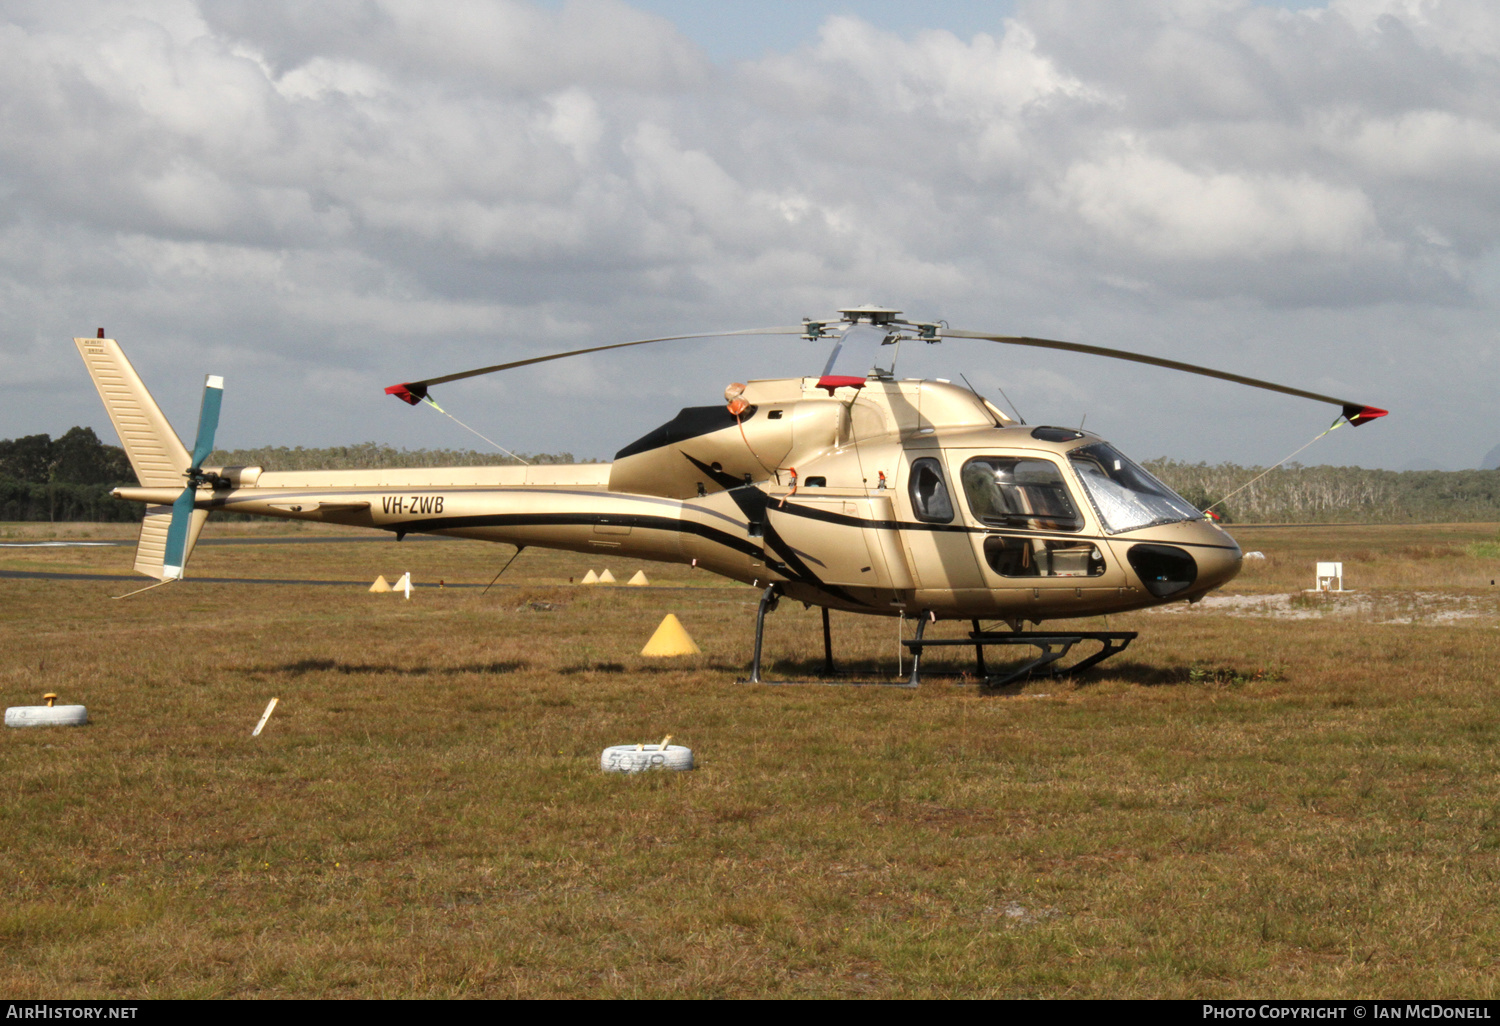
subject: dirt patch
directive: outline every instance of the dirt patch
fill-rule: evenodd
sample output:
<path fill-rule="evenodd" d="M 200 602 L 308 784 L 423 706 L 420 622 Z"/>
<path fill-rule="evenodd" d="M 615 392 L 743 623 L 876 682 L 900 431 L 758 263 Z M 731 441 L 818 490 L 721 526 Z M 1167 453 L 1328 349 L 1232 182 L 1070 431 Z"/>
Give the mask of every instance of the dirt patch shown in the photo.
<path fill-rule="evenodd" d="M 1192 605 L 1183 603 L 1160 607 L 1148 612 L 1167 615 L 1200 615 L 1211 614 L 1296 620 L 1319 619 L 1351 620 L 1375 624 L 1496 626 L 1500 618 L 1500 605 L 1495 598 L 1433 592 L 1306 593 L 1288 594 L 1232 595 L 1211 595 Z"/>

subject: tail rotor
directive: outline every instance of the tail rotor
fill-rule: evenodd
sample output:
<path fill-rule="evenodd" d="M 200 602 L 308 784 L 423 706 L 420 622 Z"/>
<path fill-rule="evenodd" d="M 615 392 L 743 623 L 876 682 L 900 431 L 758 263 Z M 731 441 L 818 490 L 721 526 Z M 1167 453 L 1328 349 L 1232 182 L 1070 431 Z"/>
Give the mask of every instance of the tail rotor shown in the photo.
<path fill-rule="evenodd" d="M 190 526 L 194 510 L 198 487 L 212 482 L 212 476 L 205 474 L 202 468 L 203 463 L 213 451 L 223 392 L 223 377 L 216 375 L 207 375 L 205 383 L 194 446 L 190 456 L 190 464 L 185 473 L 186 485 L 173 504 L 170 524 L 167 533 L 163 563 L 163 580 L 181 579 L 187 558 Z"/>

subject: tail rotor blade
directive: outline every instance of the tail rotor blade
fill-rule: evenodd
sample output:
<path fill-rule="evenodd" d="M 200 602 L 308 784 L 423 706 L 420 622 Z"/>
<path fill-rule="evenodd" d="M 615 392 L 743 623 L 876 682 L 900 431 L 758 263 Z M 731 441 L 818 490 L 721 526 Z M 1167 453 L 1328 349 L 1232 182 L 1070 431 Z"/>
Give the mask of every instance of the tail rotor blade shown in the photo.
<path fill-rule="evenodd" d="M 163 580 L 182 579 L 187 554 L 187 545 L 190 521 L 194 508 L 197 485 L 189 484 L 174 502 L 172 516 L 168 530 L 163 561 Z"/>
<path fill-rule="evenodd" d="M 203 482 L 202 465 L 214 449 L 214 441 L 222 403 L 223 377 L 216 375 L 207 375 L 205 382 L 194 447 L 190 456 L 190 465 L 186 473 L 187 485 L 174 502 L 164 550 L 163 565 L 163 581 L 182 578 L 187 557 L 190 528 L 198 485 Z"/>
<path fill-rule="evenodd" d="M 195 443 L 191 456 L 191 470 L 198 470 L 214 449 L 214 439 L 221 409 L 223 389 L 223 377 L 216 375 L 207 375 L 202 399 Z"/>

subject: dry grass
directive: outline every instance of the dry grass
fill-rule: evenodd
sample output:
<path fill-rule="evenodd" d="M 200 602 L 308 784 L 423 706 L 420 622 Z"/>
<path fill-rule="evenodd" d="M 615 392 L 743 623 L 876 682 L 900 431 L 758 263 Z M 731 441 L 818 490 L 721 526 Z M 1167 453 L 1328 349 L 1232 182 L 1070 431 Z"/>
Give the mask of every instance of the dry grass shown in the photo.
<path fill-rule="evenodd" d="M 675 567 L 645 566 L 657 589 L 587 589 L 565 583 L 590 568 L 583 557 L 527 551 L 487 597 L 475 589 L 420 590 L 411 602 L 335 586 L 182 584 L 114 603 L 129 585 L 130 549 L 0 549 L 0 568 L 120 571 L 121 582 L 0 580 L 4 704 L 32 704 L 45 690 L 90 707 L 92 726 L 2 733 L 0 989 L 9 996 L 1108 996 L 1495 997 L 1500 918 L 1491 899 L 1500 867 L 1494 684 L 1500 664 L 1499 560 L 1468 548 L 1496 541 L 1493 525 L 1448 528 L 1242 529 L 1241 544 L 1267 553 L 1229 591 L 1276 607 L 1193 607 L 1110 618 L 1142 639 L 1085 681 L 1037 681 L 1004 698 L 938 682 L 918 690 L 736 685 L 748 659 L 756 593 Z M 377 574 L 484 584 L 510 549 L 409 539 L 405 543 L 202 547 L 192 568 L 198 575 L 369 580 Z M 697 752 L 699 770 L 627 779 L 597 771 L 601 748 L 671 734 Z M 778 673 L 812 672 L 820 662 L 819 616 L 788 602 L 772 617 L 767 646 Z M 836 649 L 869 673 L 894 670 L 896 623 L 834 614 Z M 656 662 L 636 654 L 665 612 L 678 613 L 705 656 Z M 1316 559 L 1343 559 L 1347 585 L 1369 601 L 1300 599 Z M 260 739 L 248 734 L 272 694 L 282 702 Z M 1459 619 L 1432 615 L 1457 603 L 1476 611 Z"/>

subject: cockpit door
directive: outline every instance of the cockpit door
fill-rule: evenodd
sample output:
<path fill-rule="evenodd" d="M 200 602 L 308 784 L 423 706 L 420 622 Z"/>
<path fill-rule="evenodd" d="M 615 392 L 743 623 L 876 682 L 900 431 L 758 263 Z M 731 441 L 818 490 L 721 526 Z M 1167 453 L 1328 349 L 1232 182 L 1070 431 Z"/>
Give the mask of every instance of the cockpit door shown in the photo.
<path fill-rule="evenodd" d="M 988 589 L 1009 592 L 1017 605 L 1025 605 L 1036 618 L 1069 616 L 1106 593 L 1117 592 L 1126 581 L 1065 468 L 1046 454 L 1012 450 L 1006 453 L 955 453 L 963 511 L 972 526 L 982 529 L 969 536 L 971 550 Z"/>

